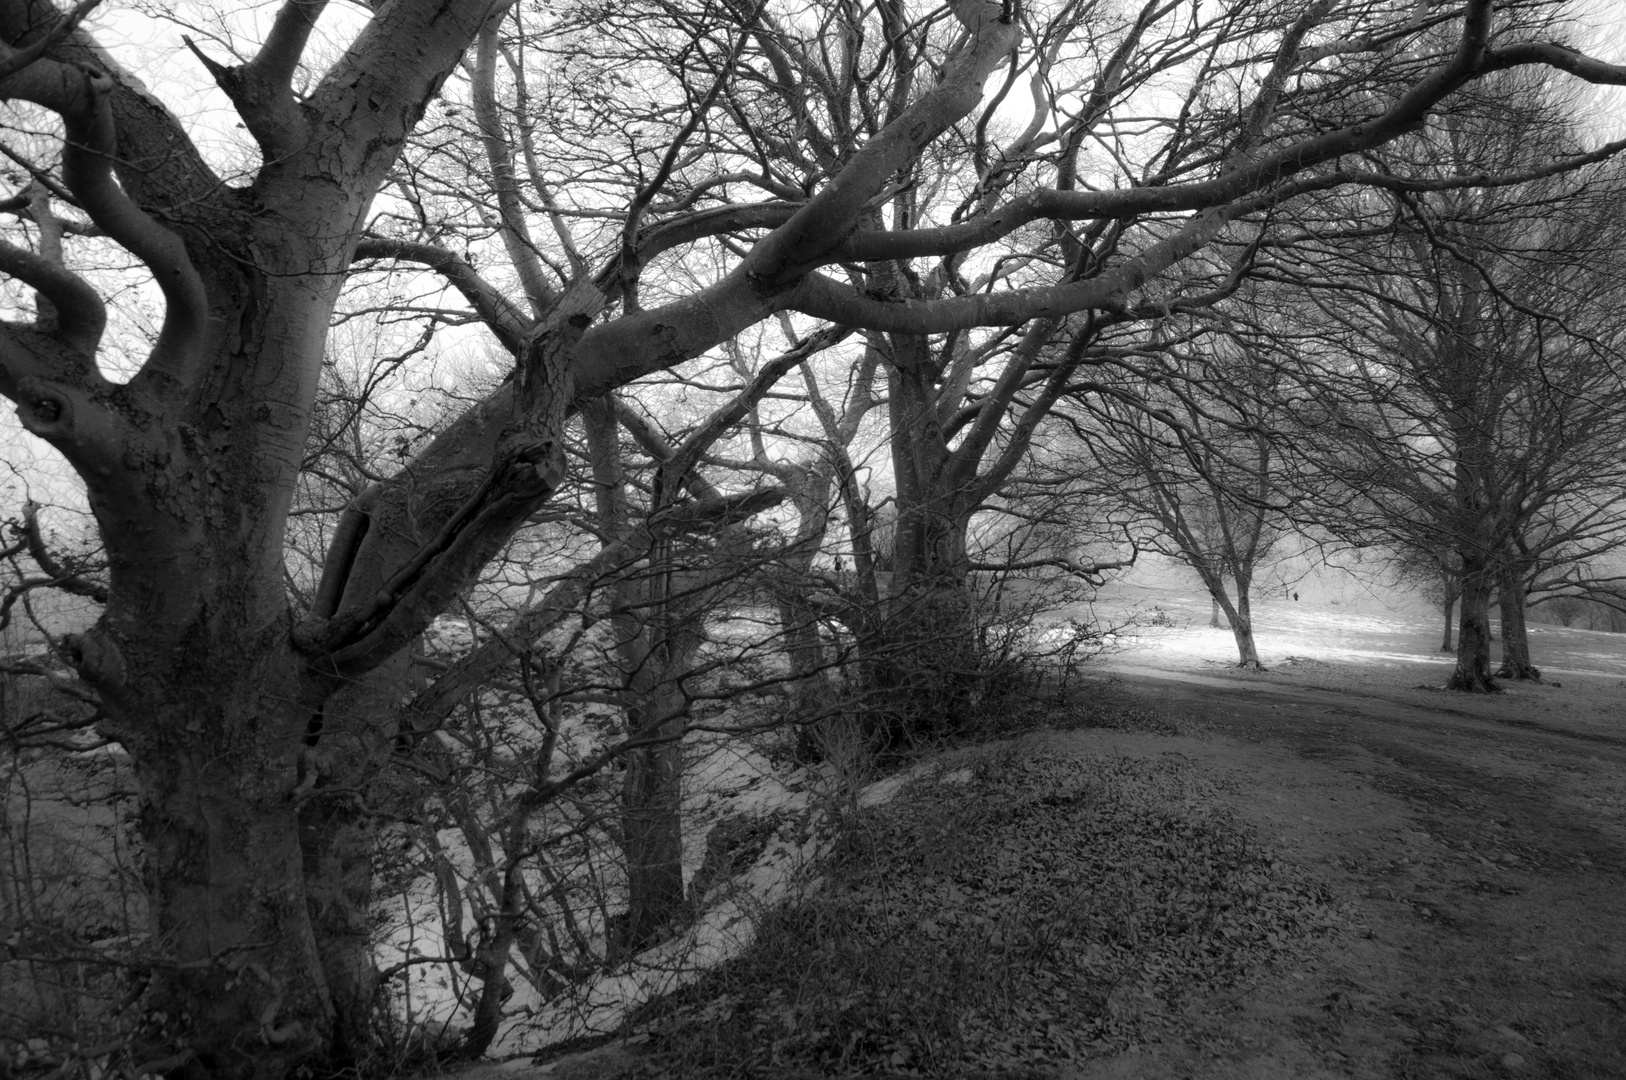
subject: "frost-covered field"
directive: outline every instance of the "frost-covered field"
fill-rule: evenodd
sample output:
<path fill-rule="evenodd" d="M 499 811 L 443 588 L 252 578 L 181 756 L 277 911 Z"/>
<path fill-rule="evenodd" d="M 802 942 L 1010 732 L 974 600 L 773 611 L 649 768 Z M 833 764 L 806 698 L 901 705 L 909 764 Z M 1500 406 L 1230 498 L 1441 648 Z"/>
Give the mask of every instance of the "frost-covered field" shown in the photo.
<path fill-rule="evenodd" d="M 1426 664 L 1444 668 L 1453 662 L 1452 655 L 1441 652 L 1442 619 L 1405 598 L 1376 593 L 1338 601 L 1304 599 L 1297 602 L 1274 595 L 1253 600 L 1255 636 L 1263 663 L 1269 667 L 1293 657 L 1378 667 Z M 1110 662 L 1178 666 L 1208 662 L 1235 662 L 1235 641 L 1229 629 L 1209 627 L 1210 602 L 1199 589 L 1113 586 L 1101 595 L 1095 609 L 1106 621 L 1125 621 L 1131 612 L 1140 612 L 1139 624 L 1122 636 L 1122 647 Z M 1532 623 L 1529 627 L 1533 660 L 1546 673 L 1626 677 L 1626 635 Z M 1493 645 L 1492 662 L 1500 661 L 1498 646 Z M 1166 618 L 1148 619 L 1160 611 Z"/>

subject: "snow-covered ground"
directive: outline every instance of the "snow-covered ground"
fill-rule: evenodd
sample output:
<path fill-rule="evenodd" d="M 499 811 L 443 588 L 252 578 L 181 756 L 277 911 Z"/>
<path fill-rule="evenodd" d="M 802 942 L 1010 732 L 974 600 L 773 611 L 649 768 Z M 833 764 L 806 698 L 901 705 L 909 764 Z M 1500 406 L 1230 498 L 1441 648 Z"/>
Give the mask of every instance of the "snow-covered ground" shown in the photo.
<path fill-rule="evenodd" d="M 1273 595 L 1252 601 L 1256 645 L 1267 668 L 1293 657 L 1340 663 L 1393 667 L 1422 663 L 1444 667 L 1454 662 L 1451 654 L 1441 652 L 1442 618 L 1403 598 L 1374 592 L 1352 601 L 1288 599 Z M 1120 637 L 1120 649 L 1107 659 L 1109 664 L 1151 663 L 1175 666 L 1206 661 L 1236 663 L 1235 639 L 1228 628 L 1210 628 L 1210 601 L 1198 588 L 1140 586 L 1112 586 L 1099 597 L 1095 610 L 1104 621 L 1121 622 L 1137 611 L 1139 625 Z M 1528 626 L 1533 660 L 1546 673 L 1626 677 L 1626 635 L 1532 623 Z M 1499 645 L 1493 645 L 1492 663 L 1500 660 Z M 1164 617 L 1155 621 L 1147 617 L 1161 611 Z"/>
<path fill-rule="evenodd" d="M 688 931 L 580 987 L 545 999 L 534 986 L 515 978 L 516 994 L 505 1005 L 508 1019 L 491 1053 L 502 1058 L 528 1054 L 565 1041 L 616 1030 L 632 1009 L 690 983 L 750 945 L 762 914 L 816 886 L 815 868 L 831 840 L 830 822 L 852 807 L 877 804 L 894 796 L 914 775 L 879 780 L 834 768 L 800 769 L 770 758 L 761 739 L 701 732 L 686 741 L 685 878 L 691 882 L 706 860 L 709 835 L 720 822 L 756 819 L 770 822 L 771 834 L 749 865 L 705 889 L 705 909 Z M 1253 602 L 1257 644 L 1264 665 L 1285 672 L 1305 662 L 1336 666 L 1343 676 L 1376 686 L 1442 682 L 1452 657 L 1440 651 L 1441 620 L 1412 598 L 1375 591 L 1302 590 L 1299 601 L 1288 590 Z M 1236 665 L 1235 643 L 1229 629 L 1209 627 L 1210 604 L 1200 589 L 1141 582 L 1110 587 L 1088 608 L 1058 613 L 1054 621 L 1058 642 L 1066 635 L 1068 618 L 1116 628 L 1100 667 L 1208 670 Z M 1577 705 L 1607 709 L 1626 673 L 1626 635 L 1531 625 L 1534 661 L 1550 675 L 1588 675 L 1566 684 Z M 455 994 L 427 978 L 415 982 L 414 1014 L 457 1025 Z M 427 920 L 416 920 L 419 936 L 409 946 L 431 955 L 440 943 L 420 936 Z M 408 898 L 422 907 L 432 903 L 427 882 L 421 896 Z M 398 936 L 390 951 L 400 957 L 410 943 Z"/>
<path fill-rule="evenodd" d="M 509 1019 L 491 1053 L 501 1057 L 530 1053 L 574 1039 L 616 1031 L 635 1008 L 692 983 L 714 967 L 742 953 L 753 942 L 757 924 L 765 913 L 818 887 L 816 871 L 834 839 L 833 825 L 845 807 L 870 807 L 887 802 L 909 783 L 936 771 L 929 765 L 859 786 L 833 769 L 795 770 L 789 777 L 775 773 L 766 758 L 707 736 L 697 741 L 684 815 L 709 822 L 686 821 L 685 877 L 690 881 L 699 867 L 709 829 L 728 815 L 774 816 L 780 822 L 761 854 L 748 869 L 707 892 L 708 907 L 684 934 L 649 950 L 619 968 L 559 998 L 544 1003 L 514 999 L 507 1004 Z M 970 778 L 963 769 L 937 777 L 938 782 L 955 783 Z"/>

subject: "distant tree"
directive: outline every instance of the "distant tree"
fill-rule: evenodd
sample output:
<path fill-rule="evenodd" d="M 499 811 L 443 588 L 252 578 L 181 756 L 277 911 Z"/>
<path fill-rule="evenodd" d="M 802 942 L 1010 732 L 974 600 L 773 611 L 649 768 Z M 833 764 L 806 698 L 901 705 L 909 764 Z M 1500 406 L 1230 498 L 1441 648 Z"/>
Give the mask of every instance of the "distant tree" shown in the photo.
<path fill-rule="evenodd" d="M 1222 333 L 1199 328 L 1184 342 L 1158 344 L 1139 381 L 1114 380 L 1093 393 L 1074 396 L 1098 421 L 1086 441 L 1097 468 L 1118 479 L 1115 495 L 1150 531 L 1144 544 L 1178 559 L 1195 570 L 1212 600 L 1216 628 L 1221 612 L 1236 641 L 1240 667 L 1260 669 L 1251 603 L 1257 573 L 1287 526 L 1278 474 L 1277 451 L 1256 404 L 1260 388 L 1247 385 L 1270 375 L 1269 365 L 1252 365 Z"/>
<path fill-rule="evenodd" d="M 1560 596 L 1548 600 L 1543 606 L 1543 613 L 1552 617 L 1562 627 L 1569 628 L 1586 613 L 1587 605 L 1583 598 L 1572 596 Z"/>
<path fill-rule="evenodd" d="M 1619 351 L 1626 338 L 1615 291 L 1626 220 L 1618 211 L 1619 172 L 1609 165 L 1574 177 L 1555 177 L 1539 166 L 1545 142 L 1565 143 L 1563 121 L 1529 84 L 1506 83 L 1464 111 L 1444 114 L 1413 139 L 1389 149 L 1449 174 L 1475 167 L 1529 175 L 1523 182 L 1479 191 L 1399 194 L 1389 203 L 1367 197 L 1333 205 L 1313 229 L 1337 241 L 1337 248 L 1301 246 L 1269 270 L 1299 287 L 1308 304 L 1294 362 L 1302 373 L 1293 439 L 1317 461 L 1303 486 L 1320 492 L 1325 518 L 1350 536 L 1427 552 L 1449 552 L 1460 586 L 1461 615 L 1453 689 L 1493 690 L 1488 608 L 1499 597 L 1502 613 L 1505 678 L 1537 678 L 1523 626 L 1526 588 L 1544 562 L 1571 544 L 1579 551 L 1616 542 L 1623 472 L 1617 451 L 1626 431 L 1615 401 L 1623 390 Z"/>
<path fill-rule="evenodd" d="M 1424 599 L 1443 615 L 1442 652 L 1454 652 L 1455 609 L 1460 596 L 1460 570 L 1453 550 L 1422 547 L 1399 547 L 1391 565 L 1401 583 L 1415 585 Z"/>

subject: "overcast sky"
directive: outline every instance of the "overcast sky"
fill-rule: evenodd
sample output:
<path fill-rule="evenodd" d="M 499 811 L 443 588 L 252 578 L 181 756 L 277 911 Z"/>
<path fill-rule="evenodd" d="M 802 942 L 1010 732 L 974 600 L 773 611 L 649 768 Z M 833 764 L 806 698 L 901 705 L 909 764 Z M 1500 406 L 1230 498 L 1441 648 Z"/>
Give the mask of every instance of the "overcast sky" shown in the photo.
<path fill-rule="evenodd" d="M 162 19 L 117 0 L 111 0 L 87 20 L 100 41 L 122 63 L 128 66 L 195 129 L 199 144 L 214 165 L 229 175 L 251 165 L 255 152 L 227 102 L 181 39 L 190 35 L 202 52 L 227 64 L 251 52 L 282 0 L 231 6 L 227 18 L 210 18 L 209 6 L 181 2 L 165 9 L 177 14 Z M 70 469 L 52 448 L 22 431 L 9 407 L 0 409 L 0 521 L 14 512 L 24 495 L 24 480 L 32 496 L 45 502 L 76 506 L 83 505 Z M 1588 31 L 1589 40 L 1575 42 L 1599 59 L 1626 64 L 1626 3 L 1619 0 L 1577 0 L 1576 22 Z M 371 13 L 359 4 L 332 4 L 322 15 L 322 30 L 312 48 L 313 56 L 332 55 Z M 1600 140 L 1626 137 L 1626 88 L 1600 88 L 1597 92 L 1599 114 L 1594 136 Z"/>

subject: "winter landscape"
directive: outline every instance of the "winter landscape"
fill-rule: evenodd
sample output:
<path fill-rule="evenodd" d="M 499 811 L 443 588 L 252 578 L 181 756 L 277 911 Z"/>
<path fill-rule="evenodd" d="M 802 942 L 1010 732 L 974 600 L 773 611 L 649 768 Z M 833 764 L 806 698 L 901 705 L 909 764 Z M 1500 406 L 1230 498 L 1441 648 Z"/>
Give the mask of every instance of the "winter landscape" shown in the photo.
<path fill-rule="evenodd" d="M 0 1080 L 381 1080 L 463 1074 L 573 1078 L 927 1077 L 1610 1078 L 1626 1075 L 1626 715 L 1626 21 L 1602 0 L 387 0 L 0 1 L 0 895 Z"/>

